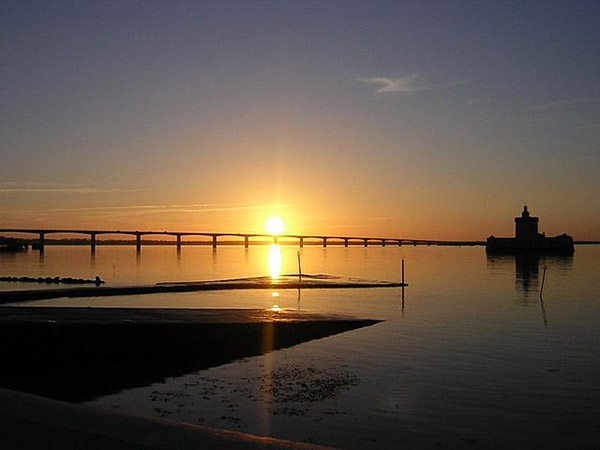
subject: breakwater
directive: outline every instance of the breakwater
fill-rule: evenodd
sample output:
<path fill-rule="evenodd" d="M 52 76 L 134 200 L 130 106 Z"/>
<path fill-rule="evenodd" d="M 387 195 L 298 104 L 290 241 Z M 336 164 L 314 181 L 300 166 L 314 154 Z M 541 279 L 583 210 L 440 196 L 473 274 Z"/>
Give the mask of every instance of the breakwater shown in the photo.
<path fill-rule="evenodd" d="M 23 276 L 19 277 L 15 276 L 0 276 L 0 282 L 23 282 L 34 283 L 57 284 L 94 284 L 98 286 L 105 283 L 98 275 L 93 279 L 78 278 L 68 277 L 61 277 L 57 276 L 53 277 L 35 277 Z"/>

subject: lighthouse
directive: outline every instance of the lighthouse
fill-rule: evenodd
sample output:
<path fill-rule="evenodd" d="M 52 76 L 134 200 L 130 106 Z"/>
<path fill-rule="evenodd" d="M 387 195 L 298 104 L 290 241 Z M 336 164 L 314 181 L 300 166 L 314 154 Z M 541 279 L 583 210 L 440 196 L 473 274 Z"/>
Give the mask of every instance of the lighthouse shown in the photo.
<path fill-rule="evenodd" d="M 515 239 L 528 240 L 535 239 L 538 234 L 538 226 L 539 218 L 537 217 L 530 216 L 527 205 L 525 205 L 520 217 L 517 217 L 514 219 L 515 223 Z"/>
<path fill-rule="evenodd" d="M 539 218 L 531 216 L 526 204 L 520 216 L 514 219 L 515 225 L 515 237 L 499 237 L 491 236 L 487 238 L 486 245 L 486 252 L 491 253 L 534 251 L 539 252 L 569 254 L 574 253 L 574 245 L 573 238 L 566 234 L 553 237 L 546 237 L 544 233 L 539 233 L 538 228 Z"/>

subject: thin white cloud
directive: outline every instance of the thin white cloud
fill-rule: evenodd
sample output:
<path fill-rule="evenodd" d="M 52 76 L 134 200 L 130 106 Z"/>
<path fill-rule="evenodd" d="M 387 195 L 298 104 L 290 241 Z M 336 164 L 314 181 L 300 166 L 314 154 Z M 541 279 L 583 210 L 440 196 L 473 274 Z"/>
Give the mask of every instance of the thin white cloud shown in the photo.
<path fill-rule="evenodd" d="M 108 193 L 113 192 L 118 192 L 118 189 L 108 189 L 88 187 L 77 184 L 38 182 L 8 181 L 0 182 L 0 194 L 23 193 L 59 193 L 63 194 L 67 193 L 78 194 Z"/>
<path fill-rule="evenodd" d="M 84 187 L 74 188 L 49 188 L 51 187 L 43 188 L 27 188 L 24 187 L 20 188 L 0 188 L 0 194 L 23 193 L 51 193 L 74 194 L 90 194 L 103 193 L 120 192 L 116 189 L 104 189 Z"/>
<path fill-rule="evenodd" d="M 59 217 L 76 217 L 84 219 L 99 218 L 116 218 L 135 217 L 153 215 L 176 214 L 194 214 L 217 213 L 248 210 L 278 210 L 292 207 L 293 205 L 287 204 L 246 205 L 224 204 L 189 204 L 187 205 L 138 205 L 68 208 L 57 208 L 31 211 L 27 210 L 13 210 L 4 212 L 5 218 L 10 217 L 12 214 L 21 220 L 25 217 L 34 216 L 38 219 L 49 219 Z"/>
<path fill-rule="evenodd" d="M 398 78 L 376 77 L 367 77 L 359 78 L 356 80 L 364 84 L 380 87 L 375 92 L 379 94 L 390 93 L 412 93 L 423 89 L 424 88 L 415 86 L 415 81 L 417 78 L 417 74 L 413 74 Z"/>
<path fill-rule="evenodd" d="M 399 78 L 377 77 L 365 77 L 357 78 L 356 80 L 364 84 L 379 87 L 375 92 L 377 94 L 410 94 L 421 91 L 454 86 L 464 84 L 464 81 L 456 81 L 432 85 L 427 85 L 419 82 L 419 76 L 416 74 L 411 74 Z"/>
<path fill-rule="evenodd" d="M 0 186 L 14 188 L 39 188 L 62 187 L 81 187 L 81 185 L 73 185 L 72 183 L 66 184 L 68 183 L 59 183 L 37 182 L 10 181 L 4 181 L 0 182 Z"/>
<path fill-rule="evenodd" d="M 486 105 L 490 104 L 494 102 L 494 99 L 490 97 L 485 97 L 481 98 L 470 98 L 464 101 L 467 106 L 473 106 Z"/>
<path fill-rule="evenodd" d="M 580 104 L 598 103 L 599 99 L 595 98 L 572 98 L 570 99 L 559 99 L 548 102 L 543 104 L 532 106 L 531 109 L 542 111 L 547 111 L 556 110 Z"/>
<path fill-rule="evenodd" d="M 74 208 L 61 208 L 49 210 L 53 212 L 63 212 L 96 213 L 101 214 L 106 213 L 127 211 L 140 214 L 160 212 L 187 212 L 191 213 L 214 212 L 244 210 L 279 209 L 292 207 L 288 204 L 252 205 L 220 204 L 178 204 L 176 205 L 135 205 L 94 207 Z"/>

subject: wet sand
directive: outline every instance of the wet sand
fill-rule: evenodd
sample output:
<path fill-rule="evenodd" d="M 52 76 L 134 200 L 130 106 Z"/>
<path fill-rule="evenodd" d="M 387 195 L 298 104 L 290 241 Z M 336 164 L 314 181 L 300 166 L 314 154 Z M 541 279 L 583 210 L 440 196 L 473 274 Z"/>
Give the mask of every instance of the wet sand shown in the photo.
<path fill-rule="evenodd" d="M 225 448 L 234 450 L 239 449 L 296 449 L 317 450 L 325 447 L 258 436 L 199 425 L 194 425 L 132 416 L 115 412 L 61 402 L 12 391 L 0 389 L 0 448 L 25 450 L 30 449 L 58 449 L 62 450 L 77 449 L 102 450 L 185 449 L 214 449 Z"/>
<path fill-rule="evenodd" d="M 164 282 L 151 285 L 121 286 L 105 286 L 56 289 L 44 289 L 0 291 L 0 304 L 5 304 L 67 297 L 72 298 L 133 295 L 160 293 L 166 293 L 223 290 L 268 289 L 334 289 L 403 287 L 408 285 L 398 282 L 392 282 L 343 278 L 325 275 L 303 275 L 301 279 L 295 274 L 285 275 L 275 281 L 268 277 L 257 277 L 202 281 L 180 282 Z"/>
<path fill-rule="evenodd" d="M 186 309 L 11 307 L 1 307 L 0 312 L 0 350 L 4 356 L 5 366 L 0 375 L 0 387 L 22 391 L 57 399 L 81 402 L 128 388 L 147 385 L 158 381 L 227 363 L 241 358 L 263 354 L 278 349 L 362 327 L 373 325 L 381 321 L 340 316 L 310 314 L 288 311 L 273 312 L 269 310 L 247 309 Z"/>

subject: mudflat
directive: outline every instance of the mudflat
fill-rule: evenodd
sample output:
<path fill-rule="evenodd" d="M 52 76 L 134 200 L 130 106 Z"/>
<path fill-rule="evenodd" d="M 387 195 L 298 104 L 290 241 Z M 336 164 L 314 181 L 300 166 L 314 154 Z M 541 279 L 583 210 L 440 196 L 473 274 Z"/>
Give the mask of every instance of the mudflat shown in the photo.
<path fill-rule="evenodd" d="M 122 389 L 145 385 L 248 357 L 260 355 L 275 350 L 363 327 L 374 325 L 381 321 L 340 316 L 309 314 L 293 311 L 278 311 L 251 309 L 181 309 L 2 307 L 0 311 L 0 347 L 5 363 L 0 376 L 0 387 L 62 400 L 81 402 L 116 392 Z"/>

